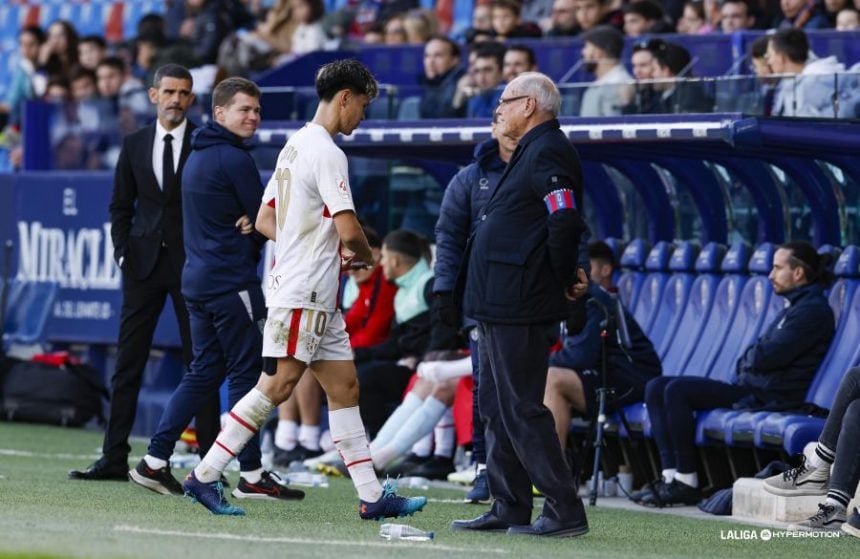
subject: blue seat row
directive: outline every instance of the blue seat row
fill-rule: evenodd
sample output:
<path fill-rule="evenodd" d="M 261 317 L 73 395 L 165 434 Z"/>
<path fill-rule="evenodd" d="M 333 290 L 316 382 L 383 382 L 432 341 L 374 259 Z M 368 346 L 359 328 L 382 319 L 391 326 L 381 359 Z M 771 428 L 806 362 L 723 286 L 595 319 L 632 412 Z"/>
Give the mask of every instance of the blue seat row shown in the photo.
<path fill-rule="evenodd" d="M 745 348 L 755 341 L 786 303 L 784 298 L 775 294 L 768 279 L 776 247 L 764 242 L 751 255 L 748 245 L 736 243 L 727 250 L 716 243 L 707 244 L 700 252 L 693 243 L 680 243 L 675 247 L 667 243 L 657 243 L 652 250 L 645 241 L 635 240 L 628 245 L 621 257 L 622 274 L 618 281 L 620 296 L 652 341 L 663 362 L 664 376 L 702 376 L 725 382 L 735 381 L 735 363 Z M 837 320 L 836 336 L 807 393 L 807 402 L 826 410 L 830 407 L 839 381 L 846 370 L 860 361 L 860 248 L 851 246 L 841 253 L 834 270 L 838 279 L 829 291 L 829 300 Z M 778 449 L 793 455 L 820 433 L 824 419 L 788 413 L 713 410 L 697 416 L 697 444 L 722 444 Z M 645 404 L 634 404 L 622 410 L 631 428 L 650 437 L 650 423 Z M 838 248 L 822 247 L 819 251 L 839 255 Z"/>

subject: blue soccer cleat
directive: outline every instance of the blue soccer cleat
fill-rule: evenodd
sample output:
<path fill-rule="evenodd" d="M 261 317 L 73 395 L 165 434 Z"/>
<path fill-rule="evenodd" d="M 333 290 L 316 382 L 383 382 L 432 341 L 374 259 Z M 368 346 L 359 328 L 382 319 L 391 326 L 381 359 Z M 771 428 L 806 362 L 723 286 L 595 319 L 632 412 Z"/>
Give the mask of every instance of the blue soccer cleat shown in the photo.
<path fill-rule="evenodd" d="M 199 502 L 209 510 L 212 514 L 221 515 L 243 516 L 246 512 L 242 509 L 231 505 L 225 498 L 223 494 L 223 484 L 219 481 L 208 483 L 204 483 L 198 480 L 192 470 L 183 483 L 183 487 L 186 496 L 192 497 L 193 502 Z"/>
<path fill-rule="evenodd" d="M 360 499 L 359 515 L 362 519 L 371 520 L 381 520 L 384 518 L 394 518 L 413 515 L 417 512 L 421 511 L 427 502 L 426 497 L 404 497 L 396 495 L 396 484 L 389 480 L 384 483 L 383 488 L 383 493 L 380 499 L 375 502 L 368 502 Z"/>

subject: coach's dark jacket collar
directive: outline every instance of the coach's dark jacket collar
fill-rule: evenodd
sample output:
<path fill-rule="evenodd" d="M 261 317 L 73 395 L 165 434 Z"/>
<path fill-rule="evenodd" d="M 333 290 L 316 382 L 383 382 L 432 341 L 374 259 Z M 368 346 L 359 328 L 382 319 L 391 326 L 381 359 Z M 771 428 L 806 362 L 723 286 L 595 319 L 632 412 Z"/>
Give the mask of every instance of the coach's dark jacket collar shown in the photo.
<path fill-rule="evenodd" d="M 517 156 L 527 145 L 546 131 L 550 129 L 557 129 L 561 127 L 558 119 L 553 118 L 536 126 L 529 131 L 519 140 L 518 145 L 512 157 L 512 163 L 516 158 Z"/>

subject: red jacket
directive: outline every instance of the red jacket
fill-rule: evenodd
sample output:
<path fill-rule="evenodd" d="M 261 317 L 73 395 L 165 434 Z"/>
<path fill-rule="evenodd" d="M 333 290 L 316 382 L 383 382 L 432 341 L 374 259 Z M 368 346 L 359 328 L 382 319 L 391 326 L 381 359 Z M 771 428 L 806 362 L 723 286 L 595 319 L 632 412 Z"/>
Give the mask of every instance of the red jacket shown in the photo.
<path fill-rule="evenodd" d="M 375 346 L 388 338 L 390 327 L 394 317 L 394 298 L 397 291 L 397 286 L 387 281 L 383 275 L 381 266 L 377 266 L 370 278 L 365 282 L 359 285 L 359 295 L 344 317 L 352 348 Z"/>

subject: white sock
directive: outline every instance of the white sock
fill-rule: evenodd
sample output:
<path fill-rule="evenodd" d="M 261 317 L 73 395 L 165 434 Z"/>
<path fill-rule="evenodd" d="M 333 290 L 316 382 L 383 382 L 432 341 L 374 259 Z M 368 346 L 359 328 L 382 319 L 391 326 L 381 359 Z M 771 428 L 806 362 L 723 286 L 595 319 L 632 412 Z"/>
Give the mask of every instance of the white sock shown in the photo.
<path fill-rule="evenodd" d="M 449 458 L 453 456 L 455 437 L 455 428 L 452 408 L 448 408 L 436 425 L 434 429 L 434 455 Z"/>
<path fill-rule="evenodd" d="M 677 472 L 673 478 L 690 487 L 697 488 L 698 486 L 698 476 L 696 472 L 690 473 L 685 473 Z"/>
<path fill-rule="evenodd" d="M 351 478 L 361 500 L 372 502 L 378 501 L 382 494 L 382 488 L 376 477 L 366 435 L 358 407 L 354 406 L 329 412 L 329 422 L 332 439 L 349 472 Z"/>
<path fill-rule="evenodd" d="M 430 361 L 420 363 L 417 370 L 419 376 L 432 382 L 437 383 L 472 375 L 472 364 L 471 357 L 463 357 L 465 358 L 448 361 Z"/>
<path fill-rule="evenodd" d="M 677 468 L 662 469 L 662 474 L 664 482 L 668 484 L 673 481 L 677 472 Z"/>
<path fill-rule="evenodd" d="M 374 448 L 373 456 L 375 465 L 380 469 L 386 465 L 394 458 L 401 455 L 422 437 L 432 434 L 433 428 L 443 415 L 448 406 L 432 396 L 425 399 L 423 403 L 402 425 L 388 444 L 379 448 Z M 427 455 L 431 454 L 428 448 Z"/>
<path fill-rule="evenodd" d="M 841 502 L 829 496 L 825 500 L 825 505 L 832 506 L 843 511 L 847 511 L 847 507 Z"/>
<path fill-rule="evenodd" d="M 261 480 L 262 474 L 264 470 L 261 466 L 260 468 L 250 471 L 243 471 L 240 473 L 241 477 L 245 479 L 248 483 L 253 484 L 259 483 Z"/>
<path fill-rule="evenodd" d="M 409 392 L 406 396 L 401 404 L 395 410 L 382 427 L 371 444 L 371 451 L 374 455 L 377 448 L 381 448 L 387 445 L 395 435 L 404 422 L 423 404 L 423 400 L 415 395 L 413 392 Z"/>
<path fill-rule="evenodd" d="M 167 461 L 157 458 L 148 454 L 144 456 L 144 460 L 149 468 L 156 470 L 166 467 L 168 463 Z"/>
<path fill-rule="evenodd" d="M 275 406 L 270 399 L 254 387 L 237 403 L 230 412 L 223 428 L 210 450 L 194 470 L 196 478 L 203 483 L 210 483 L 218 480 L 229 462 L 237 456 L 267 418 Z"/>
<path fill-rule="evenodd" d="M 274 443 L 277 448 L 288 451 L 294 449 L 297 443 L 298 437 L 299 426 L 295 421 L 289 420 L 279 420 L 275 432 Z"/>
<path fill-rule="evenodd" d="M 298 439 L 300 444 L 305 448 L 311 450 L 320 450 L 320 429 L 319 425 L 308 425 L 302 424 L 299 429 L 299 434 Z"/>
<path fill-rule="evenodd" d="M 419 457 L 429 457 L 433 449 L 433 433 L 429 433 L 422 437 L 412 445 L 411 452 Z"/>
<path fill-rule="evenodd" d="M 334 445 L 331 438 L 331 434 L 329 430 L 325 430 L 320 436 L 320 449 L 326 452 L 330 451 L 334 449 Z"/>
<path fill-rule="evenodd" d="M 476 463 L 476 473 L 479 474 L 484 471 L 485 471 L 487 467 L 486 464 L 478 463 Z"/>

